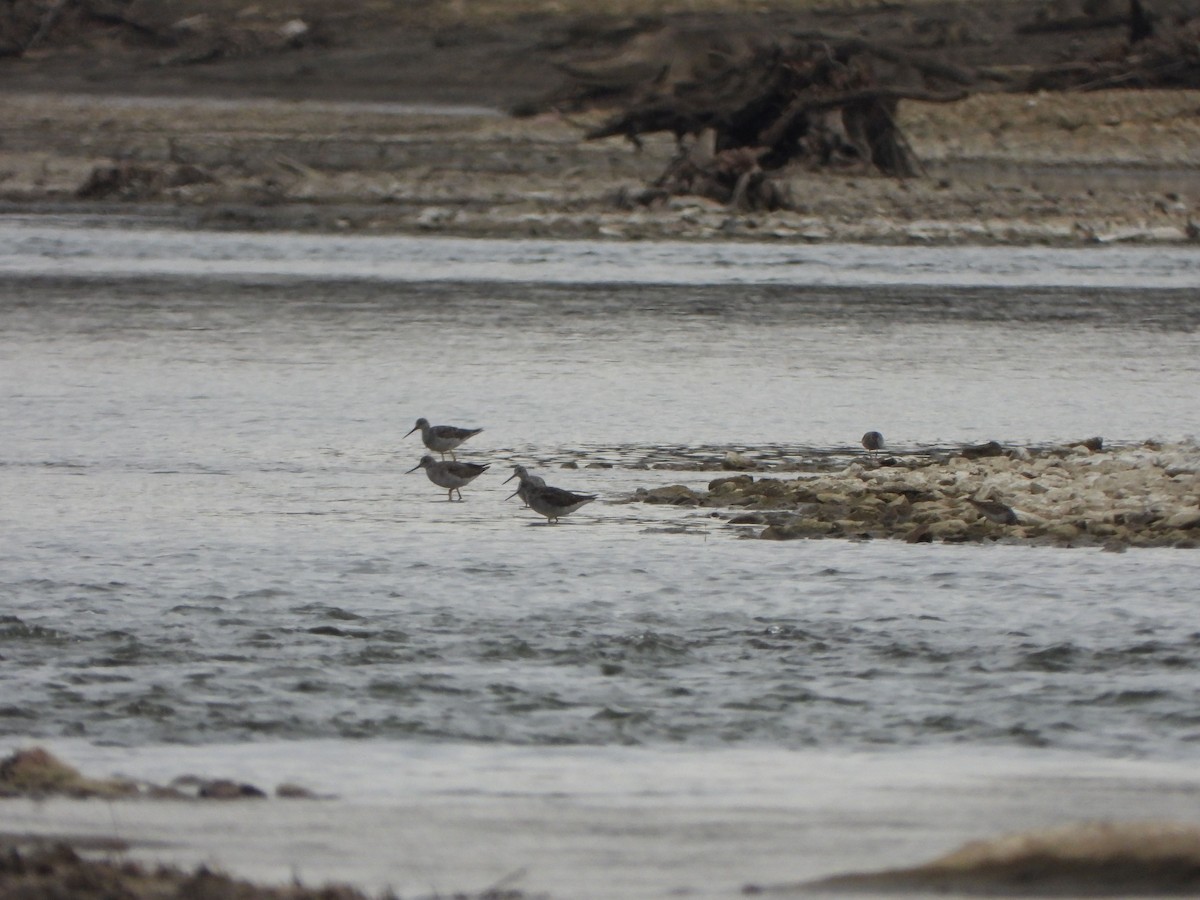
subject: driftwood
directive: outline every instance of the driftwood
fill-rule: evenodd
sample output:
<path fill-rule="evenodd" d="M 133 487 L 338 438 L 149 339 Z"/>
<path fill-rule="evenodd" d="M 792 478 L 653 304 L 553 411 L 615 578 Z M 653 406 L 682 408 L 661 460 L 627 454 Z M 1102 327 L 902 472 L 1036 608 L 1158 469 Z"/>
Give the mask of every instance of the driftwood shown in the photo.
<path fill-rule="evenodd" d="M 1024 85 L 1025 90 L 1094 90 L 1123 88 L 1134 89 L 1200 89 L 1200 18 L 1167 27 L 1156 26 L 1149 35 L 1126 46 L 1123 52 L 1092 60 L 1042 68 L 1031 73 Z"/>
<path fill-rule="evenodd" d="M 1144 4 L 1141 0 L 1128 0 L 1124 13 L 1090 17 L 1083 16 L 1038 20 L 1020 25 L 1015 31 L 1020 34 L 1058 33 L 1105 29 L 1123 32 L 1123 36 L 1114 38 L 1090 55 L 1055 64 L 1029 67 L 1023 70 L 996 74 L 1009 90 L 1025 92 L 1048 91 L 1083 91 L 1109 89 L 1200 89 L 1200 5 L 1192 0 L 1175 5 L 1169 11 L 1163 3 Z"/>
<path fill-rule="evenodd" d="M 756 34 L 734 36 L 700 32 L 660 35 L 657 40 L 643 39 L 643 50 L 658 57 L 643 61 L 627 49 L 613 58 L 568 69 L 588 98 L 603 96 L 620 111 L 585 135 L 590 140 L 622 135 L 637 145 L 644 134 L 672 134 L 681 148 L 647 196 L 683 193 L 703 195 L 738 208 L 777 208 L 789 202 L 770 174 L 791 165 L 869 169 L 900 178 L 918 174 L 920 165 L 895 121 L 900 101 L 951 102 L 965 98 L 974 73 L 944 61 L 872 44 L 860 38 L 812 31 L 780 36 Z"/>
<path fill-rule="evenodd" d="M 1181 0 L 1171 13 L 1157 0 L 1109 0 L 1053 5 L 1060 17 L 1008 23 L 1011 30 L 1044 47 L 1051 34 L 1087 32 L 1086 36 L 1054 50 L 1054 55 L 1076 54 L 1070 61 L 1014 55 L 1012 65 L 977 67 L 964 62 L 980 57 L 965 51 L 914 49 L 914 34 L 891 33 L 890 43 L 818 30 L 740 31 L 716 27 L 648 27 L 624 33 L 590 58 L 574 58 L 561 66 L 572 82 L 552 106 L 611 108 L 613 115 L 585 134 L 591 140 L 621 135 L 639 146 L 644 136 L 662 132 L 674 136 L 679 151 L 642 197 L 650 199 L 677 194 L 698 194 L 738 208 L 775 208 L 790 203 L 774 175 L 787 167 L 872 171 L 895 177 L 918 175 L 922 167 L 897 124 L 897 110 L 903 101 L 954 102 L 974 91 L 1084 90 L 1105 88 L 1176 87 L 1200 88 L 1200 19 L 1187 19 L 1197 0 Z"/>

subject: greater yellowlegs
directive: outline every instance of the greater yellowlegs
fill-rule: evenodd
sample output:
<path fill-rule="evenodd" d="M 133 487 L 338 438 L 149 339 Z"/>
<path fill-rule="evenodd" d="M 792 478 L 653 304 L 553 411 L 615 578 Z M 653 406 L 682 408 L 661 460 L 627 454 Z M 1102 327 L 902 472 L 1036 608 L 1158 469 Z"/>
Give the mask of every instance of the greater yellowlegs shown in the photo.
<path fill-rule="evenodd" d="M 514 496 L 519 496 L 525 504 L 525 508 L 529 508 L 528 494 L 531 488 L 545 487 L 545 480 L 540 476 L 532 474 L 522 465 L 516 465 L 512 476 L 505 480 L 505 484 L 515 478 L 519 478 L 519 483 L 517 490 L 504 499 L 510 499 Z"/>
<path fill-rule="evenodd" d="M 547 518 L 547 524 L 557 523 L 558 519 L 575 511 L 584 505 L 596 499 L 597 495 L 580 494 L 544 484 L 538 485 L 526 483 L 526 493 L 524 498 L 531 509 L 537 513 Z"/>
<path fill-rule="evenodd" d="M 483 428 L 468 429 L 447 425 L 431 426 L 426 418 L 418 418 L 414 427 L 404 436 L 406 437 L 419 429 L 425 446 L 432 451 L 440 453 L 443 460 L 448 451 L 453 459 L 457 459 L 453 450 L 467 439 L 481 432 Z"/>
<path fill-rule="evenodd" d="M 883 435 L 877 431 L 868 431 L 862 436 L 861 443 L 871 456 L 881 450 L 885 447 Z"/>
<path fill-rule="evenodd" d="M 484 472 L 490 466 L 478 464 L 453 461 L 437 461 L 431 455 L 425 454 L 417 465 L 407 473 L 411 473 L 423 467 L 430 481 L 439 486 L 448 489 L 448 500 L 452 500 L 456 490 L 459 495 L 459 500 L 462 500 L 461 487 L 467 484 Z"/>

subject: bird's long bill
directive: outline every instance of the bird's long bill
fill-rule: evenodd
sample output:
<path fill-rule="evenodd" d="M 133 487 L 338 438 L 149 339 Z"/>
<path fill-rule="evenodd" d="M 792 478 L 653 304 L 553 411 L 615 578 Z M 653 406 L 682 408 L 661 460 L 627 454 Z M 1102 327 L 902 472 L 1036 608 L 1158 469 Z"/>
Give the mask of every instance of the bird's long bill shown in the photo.
<path fill-rule="evenodd" d="M 507 483 L 517 477 L 517 475 L 514 471 L 514 474 L 512 475 L 502 483 Z"/>
<path fill-rule="evenodd" d="M 414 428 L 409 431 L 409 432 L 405 434 L 405 438 L 406 437 L 411 434 L 418 430 L 418 426 L 414 426 Z"/>
<path fill-rule="evenodd" d="M 519 494 L 519 489 L 506 497 L 505 500 L 511 499 Z"/>
<path fill-rule="evenodd" d="M 422 467 L 419 463 L 416 467 L 415 465 L 412 469 L 406 471 L 405 474 L 408 474 L 414 472 Z"/>

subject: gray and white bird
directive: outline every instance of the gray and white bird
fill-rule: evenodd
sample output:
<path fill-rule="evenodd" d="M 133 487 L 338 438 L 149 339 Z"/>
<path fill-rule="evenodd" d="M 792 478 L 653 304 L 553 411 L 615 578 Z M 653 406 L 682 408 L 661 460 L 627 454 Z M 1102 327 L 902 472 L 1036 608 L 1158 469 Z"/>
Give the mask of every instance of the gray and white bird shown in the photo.
<path fill-rule="evenodd" d="M 878 431 L 868 431 L 863 436 L 861 440 L 862 446 L 867 450 L 868 454 L 873 455 L 877 452 L 883 449 L 885 445 L 883 435 Z"/>
<path fill-rule="evenodd" d="M 456 491 L 462 501 L 461 487 L 469 483 L 490 467 L 485 464 L 479 464 L 454 461 L 437 461 L 431 455 L 425 454 L 417 465 L 405 474 L 424 468 L 429 479 L 433 483 L 448 490 L 448 500 L 453 500 Z"/>
<path fill-rule="evenodd" d="M 516 465 L 512 476 L 506 482 L 518 477 L 520 483 L 516 491 L 508 497 L 520 496 L 527 506 L 547 519 L 547 524 L 557 523 L 558 519 L 575 511 L 584 505 L 598 498 L 595 494 L 581 494 L 547 485 L 542 477 L 531 474 L 524 466 Z"/>
<path fill-rule="evenodd" d="M 559 518 L 575 511 L 584 505 L 597 499 L 597 495 L 580 494 L 548 485 L 530 485 L 527 490 L 526 500 L 529 507 L 537 513 L 547 518 L 547 524 L 556 524 Z"/>
<path fill-rule="evenodd" d="M 468 429 L 447 425 L 439 425 L 433 426 L 424 418 L 418 418 L 413 429 L 406 433 L 405 437 L 420 429 L 423 443 L 429 450 L 439 453 L 444 460 L 446 452 L 450 453 L 452 459 L 456 459 L 454 449 L 471 437 L 480 433 L 483 428 Z"/>
<path fill-rule="evenodd" d="M 532 474 L 522 465 L 515 465 L 512 476 L 505 480 L 504 484 L 515 478 L 519 478 L 518 489 L 504 499 L 510 499 L 514 496 L 519 496 L 525 504 L 525 508 L 529 508 L 528 494 L 531 488 L 545 487 L 545 480 L 540 476 Z"/>

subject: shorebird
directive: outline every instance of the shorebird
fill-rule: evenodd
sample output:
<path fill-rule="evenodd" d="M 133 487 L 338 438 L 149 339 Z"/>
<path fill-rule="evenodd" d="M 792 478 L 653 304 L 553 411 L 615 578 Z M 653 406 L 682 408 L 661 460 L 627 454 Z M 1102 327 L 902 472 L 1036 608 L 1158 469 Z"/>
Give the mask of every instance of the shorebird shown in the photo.
<path fill-rule="evenodd" d="M 873 455 L 884 448 L 884 439 L 882 434 L 877 431 L 868 431 L 863 436 L 861 440 L 863 447 L 867 450 L 868 454 Z"/>
<path fill-rule="evenodd" d="M 1015 510 L 1003 503 L 992 500 L 980 501 L 968 496 L 968 500 L 980 513 L 985 518 L 992 522 L 1003 525 L 1018 525 L 1019 519 Z"/>
<path fill-rule="evenodd" d="M 430 481 L 439 486 L 448 489 L 448 500 L 453 500 L 454 492 L 458 491 L 460 501 L 462 500 L 461 487 L 467 484 L 484 472 L 490 466 L 456 461 L 437 461 L 431 455 L 425 454 L 417 465 L 405 474 L 424 468 Z"/>
<path fill-rule="evenodd" d="M 527 506 L 539 514 L 547 518 L 547 524 L 556 523 L 559 518 L 575 511 L 584 505 L 596 499 L 597 495 L 581 494 L 547 485 L 541 477 L 530 473 L 523 466 L 517 465 L 514 469 L 514 473 L 506 482 L 516 478 L 520 480 L 518 488 L 508 499 L 514 496 L 520 496 Z"/>
<path fill-rule="evenodd" d="M 529 508 L 528 493 L 531 488 L 545 487 L 545 481 L 541 476 L 533 475 L 522 465 L 516 465 L 512 476 L 505 480 L 504 484 L 518 477 L 519 483 L 517 490 L 504 499 L 510 499 L 514 496 L 519 496 L 525 504 L 525 508 Z"/>
<path fill-rule="evenodd" d="M 467 429 L 446 425 L 431 426 L 426 418 L 418 418 L 413 429 L 406 433 L 405 437 L 420 429 L 424 445 L 430 450 L 440 453 L 443 461 L 447 452 L 456 460 L 453 450 L 467 439 L 481 432 L 483 428 Z"/>
<path fill-rule="evenodd" d="M 569 514 L 586 504 L 596 499 L 597 495 L 578 494 L 564 489 L 546 485 L 537 486 L 530 485 L 525 499 L 532 510 L 547 518 L 547 524 L 557 523 L 558 518 Z"/>

